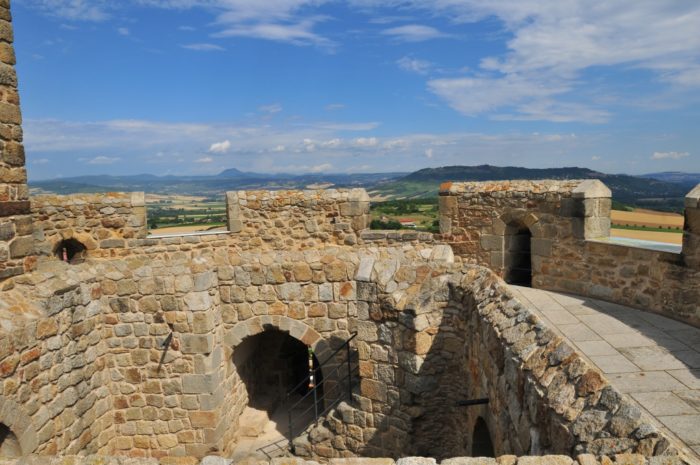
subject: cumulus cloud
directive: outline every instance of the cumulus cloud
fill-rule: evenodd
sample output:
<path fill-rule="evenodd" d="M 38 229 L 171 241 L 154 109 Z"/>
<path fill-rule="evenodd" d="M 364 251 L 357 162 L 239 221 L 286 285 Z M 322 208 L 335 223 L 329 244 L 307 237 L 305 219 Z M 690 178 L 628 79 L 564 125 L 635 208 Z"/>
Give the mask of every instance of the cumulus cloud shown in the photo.
<path fill-rule="evenodd" d="M 211 145 L 208 151 L 211 153 L 218 153 L 220 154 L 225 153 L 229 151 L 231 147 L 231 142 L 228 140 L 224 140 L 224 141 L 211 144 Z"/>
<path fill-rule="evenodd" d="M 356 138 L 354 141 L 354 145 L 358 147 L 373 147 L 378 145 L 378 139 L 375 137 L 362 137 L 360 138 Z"/>
<path fill-rule="evenodd" d="M 417 59 L 406 56 L 398 60 L 397 60 L 396 64 L 403 70 L 419 74 L 426 74 L 432 68 L 432 63 L 428 61 L 424 60 Z"/>
<path fill-rule="evenodd" d="M 328 171 L 333 168 L 332 164 L 328 163 L 325 163 L 311 167 L 310 172 L 315 173 L 327 172 Z"/>
<path fill-rule="evenodd" d="M 193 43 L 191 44 L 187 44 L 181 45 L 181 47 L 188 50 L 208 52 L 217 51 L 225 51 L 225 48 L 215 44 L 207 43 Z"/>
<path fill-rule="evenodd" d="M 677 160 L 689 157 L 689 152 L 682 152 L 671 151 L 667 152 L 654 152 L 651 157 L 652 160 Z"/>

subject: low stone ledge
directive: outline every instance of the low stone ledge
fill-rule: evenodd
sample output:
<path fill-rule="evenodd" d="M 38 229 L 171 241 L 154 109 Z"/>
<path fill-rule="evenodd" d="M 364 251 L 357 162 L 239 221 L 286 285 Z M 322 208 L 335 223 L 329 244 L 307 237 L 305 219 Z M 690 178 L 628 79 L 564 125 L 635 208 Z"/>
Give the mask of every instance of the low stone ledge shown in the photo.
<path fill-rule="evenodd" d="M 561 455 L 529 456 L 518 457 L 507 455 L 496 458 L 478 457 L 459 457 L 442 460 L 439 465 L 682 465 L 687 463 L 678 457 L 668 456 L 647 458 L 637 454 L 620 454 L 609 457 L 598 457 L 588 454 L 583 454 L 574 459 L 570 457 Z M 84 456 L 71 455 L 63 456 L 47 456 L 33 455 L 15 459 L 0 459 L 0 465 L 162 465 L 233 465 L 233 460 L 228 458 L 213 456 L 204 457 L 201 461 L 191 457 L 140 458 L 92 455 Z M 435 459 L 423 457 L 406 457 L 397 459 L 387 458 L 372 458 L 355 457 L 330 459 L 329 465 L 433 465 L 437 463 Z M 254 460 L 255 465 L 318 465 L 317 461 L 310 461 L 295 457 L 280 457 L 269 460 Z"/>

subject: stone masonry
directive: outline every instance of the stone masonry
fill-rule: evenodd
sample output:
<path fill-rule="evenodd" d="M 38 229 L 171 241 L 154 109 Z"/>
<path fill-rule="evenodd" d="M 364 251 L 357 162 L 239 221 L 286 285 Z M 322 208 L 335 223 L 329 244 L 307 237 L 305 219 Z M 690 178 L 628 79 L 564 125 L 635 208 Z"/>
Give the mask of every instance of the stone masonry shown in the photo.
<path fill-rule="evenodd" d="M 441 235 L 369 231 L 369 197 L 364 190 L 227 192 L 228 232 L 174 237 L 148 237 L 143 193 L 28 197 L 8 0 L 0 0 L 0 381 L 0 443 L 15 442 L 23 459 L 0 459 L 0 463 L 224 465 L 240 440 L 241 416 L 261 385 L 247 381 L 250 368 L 271 358 L 254 350 L 242 366 L 234 362 L 250 342 L 271 334 L 282 334 L 323 360 L 351 337 L 351 394 L 325 415 L 290 439 L 297 456 L 248 463 L 279 465 L 312 463 L 389 465 L 478 464 L 518 465 L 687 464 L 695 457 L 661 432 L 596 370 L 516 298 L 498 274 L 513 263 L 504 251 L 505 234 L 530 236 L 534 285 L 598 295 L 670 314 L 697 324 L 698 188 L 687 197 L 685 249 L 679 256 L 645 255 L 633 248 L 623 253 L 600 241 L 609 228 L 609 191 L 597 181 L 554 181 L 443 185 L 441 200 Z M 321 367 L 327 389 L 344 381 L 331 369 L 341 362 L 332 358 Z M 490 443 L 496 458 L 469 458 L 483 441 Z M 489 403 L 464 409 L 457 402 L 484 397 Z M 76 259 L 63 262 L 62 252 L 70 248 Z M 652 260 L 654 267 L 644 271 L 642 260 Z M 611 255 L 625 258 L 618 262 L 604 260 Z"/>

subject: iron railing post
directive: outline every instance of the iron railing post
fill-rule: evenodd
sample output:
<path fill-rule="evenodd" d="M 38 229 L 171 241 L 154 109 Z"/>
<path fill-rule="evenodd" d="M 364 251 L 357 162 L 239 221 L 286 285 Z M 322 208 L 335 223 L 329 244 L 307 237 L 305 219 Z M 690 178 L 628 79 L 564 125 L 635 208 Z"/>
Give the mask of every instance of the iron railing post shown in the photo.
<path fill-rule="evenodd" d="M 348 377 L 348 381 L 347 379 L 348 387 L 348 402 L 352 404 L 352 382 L 351 359 L 351 354 L 349 340 L 346 345 L 347 351 L 347 357 Z"/>
<path fill-rule="evenodd" d="M 314 407 L 315 415 L 315 422 L 318 422 L 319 415 L 318 414 L 318 405 L 317 392 L 318 384 L 315 384 L 313 388 Z"/>

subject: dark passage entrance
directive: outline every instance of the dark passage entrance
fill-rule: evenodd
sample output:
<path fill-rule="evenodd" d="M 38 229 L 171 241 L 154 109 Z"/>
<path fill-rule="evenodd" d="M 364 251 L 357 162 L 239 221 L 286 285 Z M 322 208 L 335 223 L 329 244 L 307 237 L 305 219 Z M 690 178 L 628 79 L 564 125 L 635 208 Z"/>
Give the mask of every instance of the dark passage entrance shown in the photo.
<path fill-rule="evenodd" d="M 4 424 L 0 423 L 0 459 L 4 459 L 17 458 L 22 456 L 22 453 L 18 439 L 12 431 Z"/>
<path fill-rule="evenodd" d="M 255 450 L 266 453 L 286 446 L 286 440 L 290 440 L 290 427 L 292 437 L 302 431 L 314 421 L 314 412 L 322 409 L 323 399 L 323 390 L 320 386 L 316 392 L 317 403 L 312 395 L 302 398 L 311 388 L 309 380 L 309 348 L 304 344 L 287 333 L 277 330 L 269 330 L 246 339 L 234 350 L 233 361 L 244 385 L 248 398 L 247 406 L 240 415 L 237 433 L 238 443 L 234 458 L 241 458 L 237 454 L 245 454 Z M 322 375 L 317 358 L 312 353 L 312 363 L 314 374 L 314 385 L 319 385 L 322 381 Z M 293 420 L 290 426 L 290 412 Z"/>
<path fill-rule="evenodd" d="M 524 286 L 531 286 L 532 282 L 531 243 L 532 235 L 529 229 L 525 226 L 521 224 L 510 225 L 506 228 L 504 244 L 504 278 L 507 283 Z"/>
<path fill-rule="evenodd" d="M 60 260 L 73 264 L 82 262 L 85 257 L 86 247 L 78 240 L 72 238 L 63 240 L 57 244 L 54 250 L 54 255 Z"/>
<path fill-rule="evenodd" d="M 482 417 L 479 417 L 476 422 L 473 434 L 472 443 L 472 457 L 495 457 L 495 454 L 488 427 Z"/>

